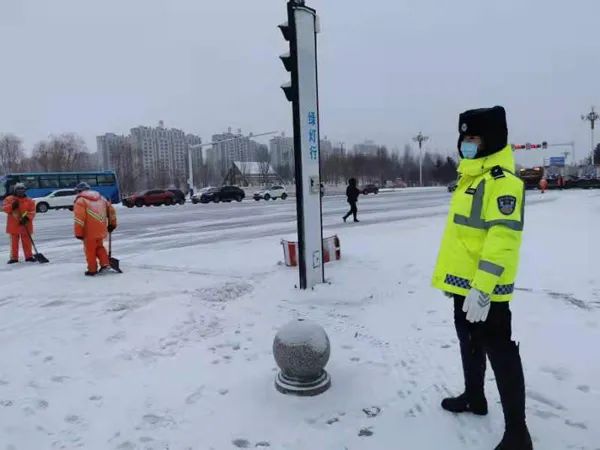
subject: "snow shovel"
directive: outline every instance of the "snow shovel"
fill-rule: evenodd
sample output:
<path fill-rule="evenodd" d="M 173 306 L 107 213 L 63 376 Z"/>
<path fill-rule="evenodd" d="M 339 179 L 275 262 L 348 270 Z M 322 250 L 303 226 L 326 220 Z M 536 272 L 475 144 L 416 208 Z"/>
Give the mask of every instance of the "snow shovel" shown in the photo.
<path fill-rule="evenodd" d="M 36 261 L 42 264 L 45 263 L 49 263 L 50 261 L 42 254 L 38 252 L 37 248 L 33 239 L 27 227 L 28 226 L 23 226 L 26 232 L 28 237 L 32 244 L 35 253 L 33 256 Z"/>
<path fill-rule="evenodd" d="M 109 262 L 111 269 L 112 269 L 118 273 L 123 273 L 121 269 L 120 268 L 120 263 L 119 259 L 115 258 L 112 257 L 112 233 L 109 233 Z"/>

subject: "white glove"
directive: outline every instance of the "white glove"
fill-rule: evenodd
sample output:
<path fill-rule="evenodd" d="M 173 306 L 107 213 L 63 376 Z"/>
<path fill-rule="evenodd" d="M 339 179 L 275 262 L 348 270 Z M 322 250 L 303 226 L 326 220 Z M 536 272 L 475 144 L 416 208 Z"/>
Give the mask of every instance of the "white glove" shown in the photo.
<path fill-rule="evenodd" d="M 491 304 L 490 296 L 474 288 L 472 288 L 466 298 L 463 305 L 463 312 L 467 313 L 465 318 L 470 322 L 485 322 L 488 316 Z"/>

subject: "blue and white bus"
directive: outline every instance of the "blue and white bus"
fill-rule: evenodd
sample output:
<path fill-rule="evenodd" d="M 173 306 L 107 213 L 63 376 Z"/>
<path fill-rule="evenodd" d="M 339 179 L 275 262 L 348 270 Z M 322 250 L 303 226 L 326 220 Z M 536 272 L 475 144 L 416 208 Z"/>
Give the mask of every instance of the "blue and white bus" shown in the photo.
<path fill-rule="evenodd" d="M 117 178 L 114 171 L 99 171 L 97 172 L 65 172 L 13 173 L 0 176 L 0 200 L 12 193 L 14 184 L 20 182 L 24 183 L 27 188 L 27 195 L 31 198 L 35 198 L 44 197 L 59 189 L 74 188 L 79 182 L 85 182 L 89 184 L 93 190 L 97 191 L 114 204 L 121 201 Z"/>

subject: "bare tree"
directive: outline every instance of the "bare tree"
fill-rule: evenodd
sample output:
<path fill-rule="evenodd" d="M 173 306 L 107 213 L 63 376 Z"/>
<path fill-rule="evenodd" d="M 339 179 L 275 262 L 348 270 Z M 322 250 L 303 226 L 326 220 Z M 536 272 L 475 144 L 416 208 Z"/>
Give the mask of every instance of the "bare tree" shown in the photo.
<path fill-rule="evenodd" d="M 136 149 L 128 142 L 120 142 L 117 146 L 111 153 L 111 165 L 114 169 L 118 177 L 121 191 L 126 194 L 132 194 L 141 188 L 143 176 L 140 158 L 138 157 Z"/>
<path fill-rule="evenodd" d="M 272 170 L 270 162 L 270 155 L 268 151 L 259 152 L 258 157 L 258 169 L 260 176 L 261 182 L 266 186 L 270 181 L 270 177 L 272 174 Z"/>
<path fill-rule="evenodd" d="M 90 169 L 92 164 L 85 142 L 81 137 L 73 133 L 68 133 L 57 136 L 52 136 L 46 141 L 39 142 L 34 148 L 33 157 L 42 170 L 47 171 L 73 171 Z"/>
<path fill-rule="evenodd" d="M 294 177 L 292 168 L 288 165 L 287 164 L 283 164 L 283 165 L 278 166 L 274 169 L 284 182 L 288 183 L 292 182 Z M 327 182 L 330 180 L 328 179 L 325 181 Z"/>
<path fill-rule="evenodd" d="M 23 148 L 21 139 L 12 134 L 0 134 L 0 173 L 4 174 L 7 173 L 19 171 L 25 158 L 25 153 Z"/>
<path fill-rule="evenodd" d="M 35 158 L 31 157 L 25 157 L 21 162 L 19 170 L 23 172 L 37 172 L 41 170 L 41 169 Z"/>
<path fill-rule="evenodd" d="M 409 185 L 416 185 L 419 179 L 419 165 L 418 160 L 413 154 L 410 148 L 407 144 L 402 158 L 395 152 L 391 154 L 385 147 L 380 147 L 375 155 L 354 154 L 350 155 L 334 154 L 323 158 L 321 164 L 323 181 L 327 183 L 345 183 L 349 178 L 354 177 L 362 184 L 375 182 L 383 185 L 387 181 L 393 181 L 400 178 Z M 444 183 L 450 181 L 456 177 L 456 162 L 450 158 L 445 159 L 434 154 L 426 153 L 423 159 L 423 172 L 427 183 L 432 184 Z"/>

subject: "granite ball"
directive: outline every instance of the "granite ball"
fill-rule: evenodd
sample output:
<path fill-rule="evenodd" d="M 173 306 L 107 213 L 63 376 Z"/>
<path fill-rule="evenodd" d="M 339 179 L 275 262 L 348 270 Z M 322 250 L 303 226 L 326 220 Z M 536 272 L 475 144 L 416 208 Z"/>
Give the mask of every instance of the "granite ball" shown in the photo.
<path fill-rule="evenodd" d="M 273 344 L 273 355 L 284 376 L 295 379 L 315 380 L 322 375 L 330 356 L 330 341 L 323 327 L 311 321 L 301 319 L 297 319 L 283 326 L 276 335 Z"/>

